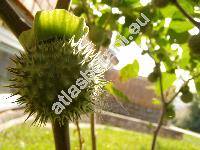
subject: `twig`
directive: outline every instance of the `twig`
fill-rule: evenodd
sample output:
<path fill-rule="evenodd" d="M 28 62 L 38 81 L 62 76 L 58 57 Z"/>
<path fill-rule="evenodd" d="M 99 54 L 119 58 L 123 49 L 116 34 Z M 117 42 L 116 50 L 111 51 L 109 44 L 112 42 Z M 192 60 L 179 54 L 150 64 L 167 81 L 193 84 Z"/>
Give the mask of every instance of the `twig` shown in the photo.
<path fill-rule="evenodd" d="M 157 127 L 155 131 L 154 130 L 154 134 L 152 144 L 151 150 L 154 150 L 156 145 L 157 137 L 161 128 L 161 127 L 163 123 L 164 118 L 166 111 L 167 106 L 164 95 L 163 86 L 162 73 L 160 69 L 160 62 L 159 64 L 155 64 L 159 66 L 159 82 L 161 93 L 160 92 L 161 96 L 162 106 L 162 111 L 160 119 Z"/>
<path fill-rule="evenodd" d="M 200 76 L 200 73 L 196 75 L 186 81 L 181 87 L 174 95 L 167 103 L 168 105 L 172 103 L 173 101 L 178 95 L 181 91 L 182 88 L 190 82 L 188 81 L 190 81 Z"/>
<path fill-rule="evenodd" d="M 164 103 L 166 103 L 164 95 L 163 86 L 162 73 L 160 69 L 160 62 L 159 64 L 159 74 L 160 78 L 159 76 L 159 81 L 161 93 L 161 97 L 162 103 L 166 104 Z"/>
<path fill-rule="evenodd" d="M 152 143 L 151 150 L 155 150 L 156 143 L 158 135 L 163 123 L 165 114 L 166 112 L 166 104 L 163 103 L 162 112 L 158 125 L 155 131 L 154 132 L 153 140 Z"/>
<path fill-rule="evenodd" d="M 92 146 L 92 150 L 96 150 L 96 140 L 95 127 L 95 114 L 93 113 L 90 114 L 90 118 L 91 132 Z"/>
<path fill-rule="evenodd" d="M 195 21 L 183 8 L 179 3 L 178 0 L 173 0 L 173 2 L 175 5 L 185 17 L 187 17 L 188 20 L 193 23 L 196 27 L 200 29 L 200 22 Z"/>
<path fill-rule="evenodd" d="M 82 139 L 81 131 L 79 125 L 79 121 L 77 119 L 75 122 L 77 129 L 78 133 L 79 143 L 80 150 L 83 150 L 83 137 Z"/>

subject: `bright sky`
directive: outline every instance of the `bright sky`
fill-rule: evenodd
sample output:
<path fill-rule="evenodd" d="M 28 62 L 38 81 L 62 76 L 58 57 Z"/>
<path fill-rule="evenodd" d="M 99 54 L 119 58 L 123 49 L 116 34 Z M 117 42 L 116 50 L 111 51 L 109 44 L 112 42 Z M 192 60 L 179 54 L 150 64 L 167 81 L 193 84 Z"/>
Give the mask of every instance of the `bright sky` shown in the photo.
<path fill-rule="evenodd" d="M 138 60 L 140 67 L 139 75 L 142 76 L 147 77 L 149 73 L 151 73 L 153 70 L 154 64 L 154 60 L 153 62 L 152 58 L 145 54 L 146 55 L 143 55 L 141 54 L 142 50 L 140 47 L 139 48 L 135 42 L 132 42 L 131 44 L 125 47 L 120 47 L 120 50 L 118 54 L 116 55 L 119 60 L 119 64 L 113 68 L 118 69 L 120 69 L 126 65 L 132 63 L 136 59 Z"/>

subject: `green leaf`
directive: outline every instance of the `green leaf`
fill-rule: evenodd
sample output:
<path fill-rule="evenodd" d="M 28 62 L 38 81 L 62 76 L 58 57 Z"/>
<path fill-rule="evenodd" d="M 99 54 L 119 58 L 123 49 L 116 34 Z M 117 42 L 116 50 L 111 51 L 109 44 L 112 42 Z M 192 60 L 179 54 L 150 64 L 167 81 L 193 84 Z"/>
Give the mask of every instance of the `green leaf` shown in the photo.
<path fill-rule="evenodd" d="M 105 88 L 110 94 L 119 98 L 121 99 L 119 100 L 128 101 L 129 101 L 128 97 L 122 92 L 116 88 L 115 87 L 113 83 L 112 82 L 108 83 L 105 87 Z"/>
<path fill-rule="evenodd" d="M 176 7 L 173 5 L 169 5 L 165 7 L 160 9 L 162 15 L 166 18 L 172 18 L 172 17 L 175 13 L 176 12 L 178 11 Z"/>
<path fill-rule="evenodd" d="M 28 49 L 33 47 L 35 44 L 35 38 L 34 34 L 33 29 L 31 29 L 26 31 L 25 31 L 20 34 L 19 39 L 20 44 L 22 45 L 24 49 Z"/>
<path fill-rule="evenodd" d="M 40 41 L 41 40 L 46 40 L 53 37 L 61 37 L 65 36 L 65 37 L 70 39 L 74 34 L 75 36 L 75 38 L 78 39 L 88 32 L 88 27 L 86 26 L 84 18 L 76 16 L 63 9 L 54 9 L 56 10 L 48 11 L 43 11 L 37 12 L 35 17 L 34 24 L 34 31 L 36 39 Z"/>
<path fill-rule="evenodd" d="M 121 81 L 126 81 L 131 78 L 137 77 L 138 76 L 139 68 L 139 64 L 137 60 L 136 60 L 131 64 L 129 64 L 125 66 L 125 67 L 120 70 L 120 78 L 123 80 Z"/>
<path fill-rule="evenodd" d="M 186 69 L 188 65 L 189 63 L 190 65 L 190 50 L 187 43 L 182 45 L 181 46 L 183 50 L 182 55 L 182 56 L 179 62 L 179 64 L 182 69 Z"/>
<path fill-rule="evenodd" d="M 195 81 L 195 86 L 198 94 L 200 94 L 200 78 L 196 78 Z"/>
<path fill-rule="evenodd" d="M 175 31 L 171 29 L 170 30 L 169 28 L 168 33 L 170 36 L 170 41 L 169 39 L 170 43 L 175 43 L 182 44 L 187 42 L 189 38 L 189 34 L 188 31 L 184 32 L 178 33 Z"/>
<path fill-rule="evenodd" d="M 168 88 L 172 86 L 173 83 L 176 79 L 176 75 L 174 74 L 164 73 L 162 74 L 163 84 L 163 89 L 164 91 L 168 89 Z"/>
<path fill-rule="evenodd" d="M 191 14 L 191 16 L 194 12 L 194 1 L 192 0 L 179 0 L 179 2 L 183 8 L 184 9 L 188 12 L 187 13 Z"/>
<path fill-rule="evenodd" d="M 162 72 L 162 79 L 163 91 L 164 93 L 167 89 L 168 90 L 169 87 L 173 86 L 173 83 L 176 79 L 176 75 L 174 74 L 172 74 L 164 72 L 163 74 Z M 157 95 L 160 95 L 161 93 L 160 85 L 160 81 L 158 80 L 155 84 L 155 91 Z"/>
<path fill-rule="evenodd" d="M 172 21 L 170 24 L 169 28 L 173 30 L 177 33 L 180 33 L 185 32 L 193 28 L 193 26 L 190 22 L 186 21 L 181 21 L 175 20 L 177 21 Z"/>
<path fill-rule="evenodd" d="M 97 0 L 92 0 L 93 3 L 96 4 Z"/>

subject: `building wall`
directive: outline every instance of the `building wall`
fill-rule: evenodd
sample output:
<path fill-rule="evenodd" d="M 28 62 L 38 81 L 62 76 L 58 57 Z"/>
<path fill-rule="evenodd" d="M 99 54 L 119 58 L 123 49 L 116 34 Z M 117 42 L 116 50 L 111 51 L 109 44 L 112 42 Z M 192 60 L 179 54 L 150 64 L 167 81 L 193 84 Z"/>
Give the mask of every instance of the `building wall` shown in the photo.
<path fill-rule="evenodd" d="M 159 121 L 159 116 L 161 115 L 161 111 L 156 109 L 148 108 L 146 108 L 142 106 L 129 102 L 121 102 L 115 99 L 115 98 L 111 96 L 105 101 L 106 103 L 104 110 L 119 114 L 125 115 L 131 117 L 137 118 L 143 120 L 149 121 L 150 122 L 155 123 Z"/>
<path fill-rule="evenodd" d="M 131 79 L 125 82 L 121 82 L 119 75 L 119 71 L 115 70 L 108 70 L 110 71 L 106 72 L 105 77 L 106 79 L 113 82 L 116 88 L 122 92 L 128 97 L 129 101 L 130 102 L 123 102 L 117 97 L 110 95 L 104 99 L 106 99 L 106 105 L 105 109 L 112 112 L 117 113 L 128 116 L 144 120 L 152 122 L 158 122 L 161 112 L 161 105 L 154 105 L 152 101 L 154 98 L 159 99 L 156 95 L 153 89 L 150 88 L 152 85 L 147 79 L 142 77 L 136 78 Z"/>

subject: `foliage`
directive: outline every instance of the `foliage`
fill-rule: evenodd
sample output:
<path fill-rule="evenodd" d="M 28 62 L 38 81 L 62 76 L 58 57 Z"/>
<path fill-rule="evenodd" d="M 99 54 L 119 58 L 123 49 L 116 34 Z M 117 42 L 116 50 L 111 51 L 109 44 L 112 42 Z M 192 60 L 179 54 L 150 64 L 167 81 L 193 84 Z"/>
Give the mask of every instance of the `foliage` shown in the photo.
<path fill-rule="evenodd" d="M 146 40 L 146 44 L 148 47 L 148 51 L 144 51 L 143 54 L 148 54 L 158 63 L 162 62 L 166 70 L 164 79 L 169 76 L 173 76 L 173 78 L 169 77 L 171 79 L 170 82 L 166 82 L 163 84 L 166 88 L 164 89 L 166 90 L 173 85 L 173 81 L 175 81 L 175 69 L 182 69 L 190 72 L 191 75 L 197 74 L 199 66 L 198 63 L 198 58 L 196 55 L 195 57 L 190 53 L 190 49 L 188 45 L 188 41 L 191 36 L 188 32 L 188 30 L 192 29 L 194 26 L 182 13 L 177 7 L 174 0 L 163 1 L 161 0 L 155 0 L 145 6 L 142 5 L 139 0 L 119 0 L 115 1 L 103 0 L 101 2 L 89 0 L 82 0 L 80 1 L 74 1 L 75 7 L 72 11 L 76 14 L 76 10 L 83 10 L 76 15 L 85 16 L 88 25 L 96 26 L 96 28 L 100 28 L 102 35 L 110 31 L 117 31 L 128 39 L 130 35 L 134 37 L 134 39 L 138 45 L 141 45 L 141 40 L 145 38 Z M 140 13 L 144 13 L 151 21 L 145 26 L 141 27 L 141 32 L 136 35 L 130 34 L 129 29 L 130 24 L 137 21 L 138 16 L 140 20 Z M 198 2 L 193 0 L 186 1 L 184 0 L 178 0 L 178 2 L 190 15 L 195 17 L 199 17 L 199 10 L 194 10 L 194 6 L 198 6 Z M 127 69 L 132 67 L 130 65 L 125 67 L 121 71 L 126 70 L 126 80 L 129 78 L 135 77 L 137 69 Z M 173 46 L 175 44 L 179 45 L 177 46 L 183 50 L 182 55 L 178 50 L 178 48 L 174 49 Z M 125 18 L 124 24 L 120 23 L 118 20 L 123 17 Z M 162 7 L 156 6 L 156 3 L 166 3 Z M 118 8 L 118 11 L 114 12 L 113 9 Z M 167 18 L 170 21 L 167 25 Z M 155 87 L 159 85 L 155 83 Z"/>
<path fill-rule="evenodd" d="M 128 97 L 122 92 L 118 89 L 117 89 L 113 83 L 112 82 L 108 83 L 105 87 L 105 88 L 108 92 L 114 96 L 118 97 L 119 98 L 121 99 L 119 100 L 125 101 L 129 101 Z"/>
<path fill-rule="evenodd" d="M 81 8 L 80 3 L 85 4 L 83 10 L 80 14 L 87 17 L 87 23 L 91 25 L 91 24 L 99 27 L 105 29 L 105 31 L 117 31 L 127 39 L 131 36 L 139 46 L 145 44 L 148 48 L 147 50 L 143 50 L 142 54 L 148 55 L 155 61 L 155 67 L 153 72 L 148 76 L 149 80 L 153 82 L 156 93 L 160 98 L 162 103 L 162 115 L 157 129 L 156 130 L 152 144 L 152 150 L 154 150 L 157 136 L 164 119 L 164 115 L 166 115 L 168 119 L 175 117 L 175 111 L 171 104 L 178 94 L 182 92 L 181 100 L 186 103 L 191 102 L 193 98 L 193 95 L 188 89 L 186 93 L 179 89 L 170 96 L 165 95 L 167 94 L 176 79 L 182 79 L 176 77 L 176 71 L 181 69 L 189 72 L 192 78 L 184 82 L 183 86 L 193 79 L 196 81 L 199 74 L 199 62 L 200 58 L 199 53 L 199 35 L 190 35 L 188 31 L 196 26 L 196 27 L 200 29 L 200 23 L 193 19 L 193 17 L 200 17 L 198 2 L 194 0 L 153 0 L 145 6 L 142 5 L 141 1 L 137 0 L 103 0 L 99 2 L 88 0 L 83 0 L 79 3 L 77 3 L 77 7 Z M 150 22 L 146 26 L 142 26 L 139 34 L 133 34 L 130 31 L 130 25 L 138 19 L 141 19 L 140 15 L 141 13 L 145 14 L 149 18 Z M 121 79 L 126 81 L 130 78 L 136 77 L 140 67 L 133 67 L 133 64 L 130 64 L 121 69 L 120 74 Z M 196 84 L 198 92 L 199 94 L 199 80 Z M 118 21 L 123 18 L 125 23 Z M 130 40 L 123 45 L 130 44 Z M 97 12 L 99 13 L 92 13 Z"/>
<path fill-rule="evenodd" d="M 134 78 L 138 76 L 139 68 L 139 62 L 138 64 L 137 60 L 136 60 L 131 64 L 126 65 L 123 69 L 120 70 L 120 77 L 122 81 L 126 81 L 131 78 Z"/>

